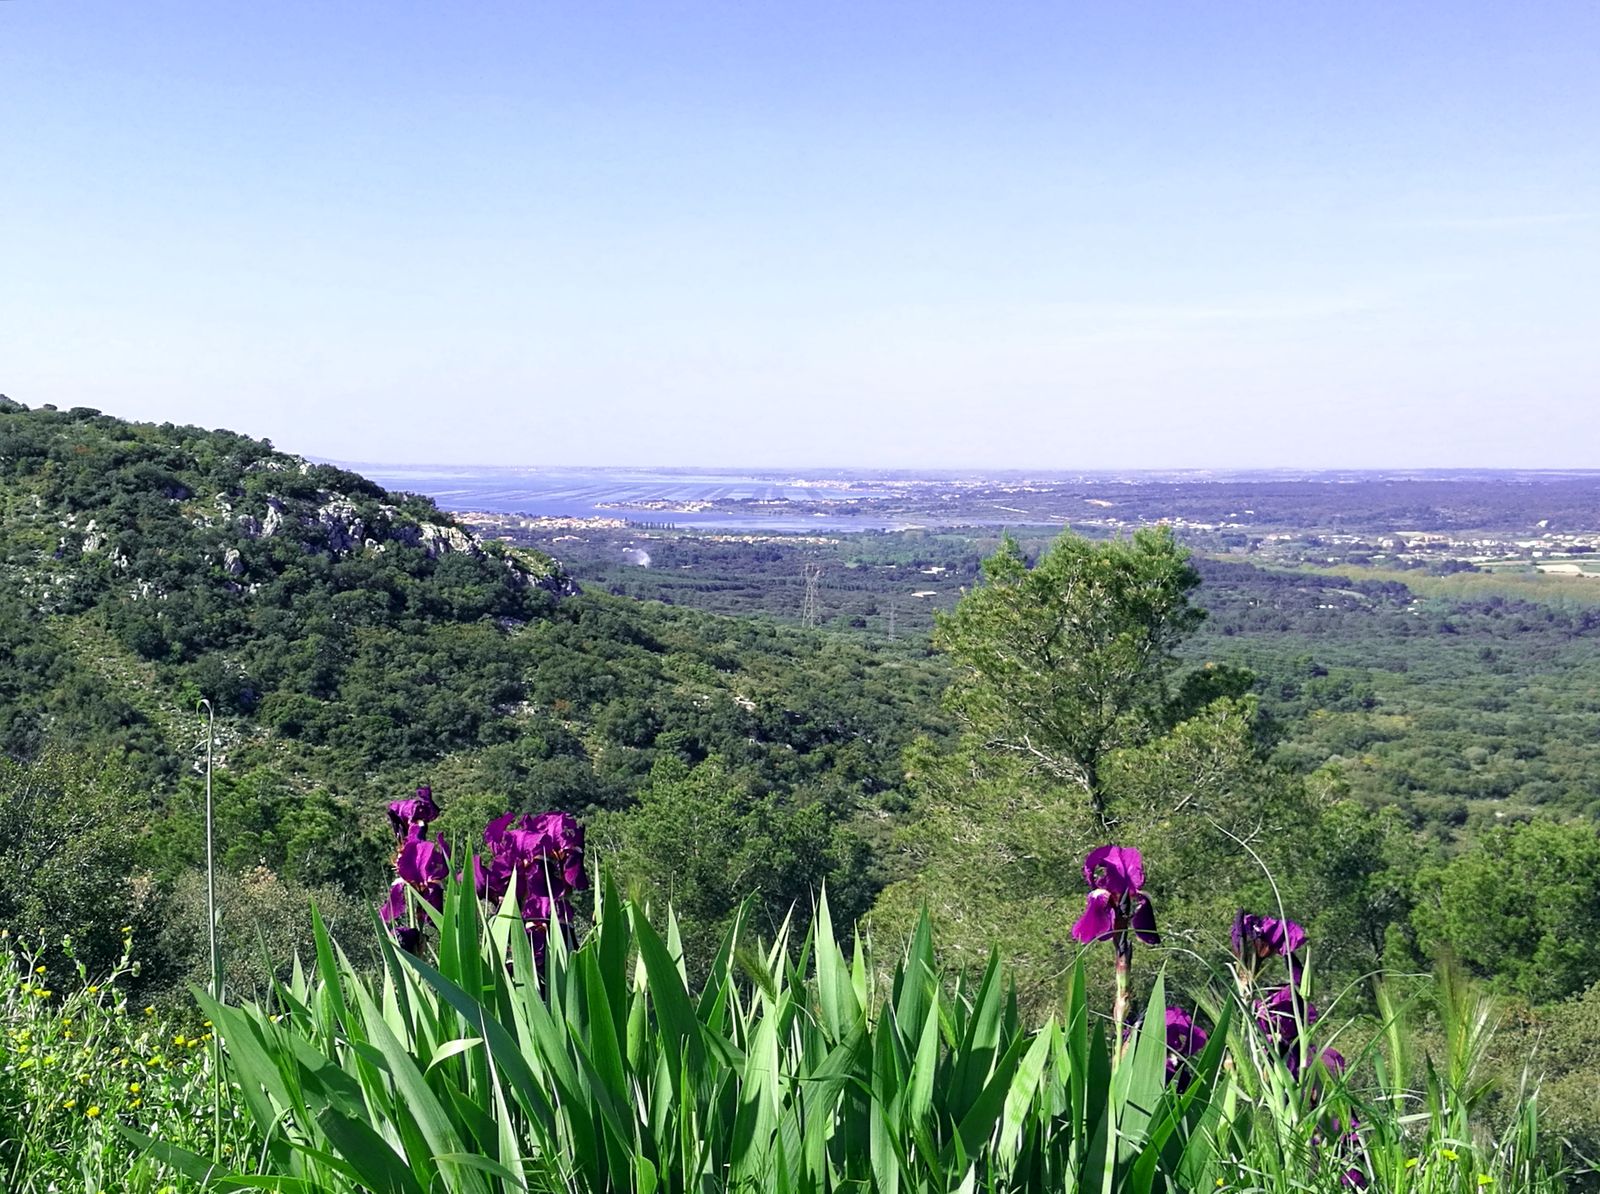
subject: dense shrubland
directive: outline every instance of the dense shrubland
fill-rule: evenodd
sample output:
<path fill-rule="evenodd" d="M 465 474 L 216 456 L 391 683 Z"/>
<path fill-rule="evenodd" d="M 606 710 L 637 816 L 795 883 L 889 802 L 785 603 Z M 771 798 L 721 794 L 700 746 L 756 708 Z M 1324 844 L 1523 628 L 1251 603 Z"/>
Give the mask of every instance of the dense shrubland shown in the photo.
<path fill-rule="evenodd" d="M 1139 844 L 1160 914 L 1165 987 L 1217 1017 L 1235 989 L 1217 971 L 1237 908 L 1289 909 L 1306 930 L 1319 991 L 1357 1042 L 1337 1098 L 1354 1100 L 1368 1179 L 1385 1188 L 1473 1187 L 1477 1174 L 1533 1189 L 1537 1162 L 1506 1131 L 1533 1132 L 1522 1072 L 1561 1096 L 1539 1112 L 1582 1150 L 1600 1143 L 1594 1064 L 1600 840 L 1586 817 L 1596 707 L 1581 671 L 1599 631 L 1587 612 L 1506 601 L 1439 607 L 1397 586 L 1354 584 L 1334 601 L 1298 581 L 1192 563 L 1164 531 L 1115 542 L 1000 543 L 976 588 L 921 642 L 881 643 L 572 590 L 553 561 L 470 540 L 429 502 L 283 455 L 242 436 L 0 406 L 0 917 L 49 974 L 116 970 L 130 929 L 143 967 L 112 984 L 159 1014 L 198 1019 L 186 990 L 206 978 L 197 697 L 219 706 L 216 800 L 229 1023 L 294 1051 L 294 1032 L 349 1073 L 377 1116 L 369 1055 L 340 1053 L 369 1032 L 328 1002 L 363 983 L 381 1011 L 404 992 L 430 1050 L 474 1036 L 424 966 L 446 973 L 491 941 L 498 904 L 474 907 L 435 856 L 406 863 L 435 877 L 399 897 L 424 940 L 413 964 L 371 931 L 394 856 L 381 806 L 424 778 L 446 797 L 432 839 L 474 849 L 489 818 L 559 807 L 587 825 L 591 852 L 622 896 L 556 917 L 545 994 L 584 1027 L 602 999 L 617 1019 L 644 1008 L 627 1066 L 690 1028 L 662 1024 L 667 971 L 620 979 L 584 969 L 642 945 L 654 918 L 672 971 L 726 1073 L 694 1096 L 738 1131 L 750 1081 L 781 1120 L 780 1086 L 748 1069 L 754 1034 L 784 1029 L 783 1089 L 847 1042 L 825 1011 L 823 925 L 810 917 L 824 883 L 839 922 L 862 921 L 878 949 L 842 947 L 864 1034 L 835 1064 L 861 1067 L 851 1109 L 879 1149 L 869 1177 L 884 1186 L 891 1153 L 908 1189 L 966 1177 L 999 1189 L 1016 1158 L 989 1135 L 979 1169 L 951 1104 L 922 1130 L 888 1097 L 890 1077 L 907 1082 L 931 1020 L 882 1018 L 904 990 L 940 1012 L 934 1099 L 954 1069 L 999 1065 L 1004 1047 L 963 1060 L 961 1031 L 998 999 L 1006 1042 L 1056 1058 L 1064 983 L 1086 1024 L 1115 1005 L 1119 951 L 1076 944 L 1066 931 L 1083 910 L 1083 857 L 1106 840 Z M 1267 1140 L 1294 1163 L 1271 1176 L 1216 1172 L 1226 1183 L 1280 1186 L 1338 1178 L 1312 1139 L 1331 1139 L 1305 1088 L 1267 1081 L 1246 1005 L 1224 1036 L 1233 1067 L 1193 1087 L 1232 1101 L 1239 1166 L 1263 1166 Z M 1039 1080 L 1016 1105 L 1045 1181 L 1062 1181 L 1061 1099 Z M 503 1131 L 532 1132 L 534 1110 L 471 1079 L 461 1093 L 502 1126 L 488 1149 L 479 1113 L 460 1110 L 479 1155 L 501 1156 Z M 69 998 L 11 971 L 7 1031 Z M 156 1135 L 199 1153 L 208 1112 L 196 1076 L 173 1105 L 188 1131 Z M 422 1070 L 455 1116 L 450 1086 L 494 1050 L 474 1044 Z M 231 1049 L 235 1093 L 226 1132 L 268 1130 Z M 7 1080 L 0 1113 L 26 1122 L 47 1089 Z M 574 1040 L 539 1039 L 582 1070 L 585 1098 L 609 1098 Z M 72 1119 L 73 1147 L 114 1155 L 120 1138 Z M 481 967 L 473 1000 L 531 999 Z M 11 1132 L 13 1173 L 37 1163 L 42 1137 Z M 1055 1079 L 1105 1068 L 1069 1042 Z M 1461 983 L 1478 984 L 1496 1009 L 1468 1025 Z M 1436 988 L 1423 978 L 1442 957 L 1464 977 Z M 334 958 L 307 911 L 315 905 L 344 950 Z M 1128 997 L 1143 1007 L 1154 971 L 1141 963 Z M 1406 1041 L 1436 1058 L 1448 1081 L 1407 1055 Z M 0 1068 L 15 1077 L 24 1058 L 7 1042 Z M 1397 1099 L 1426 1116 L 1401 1132 Z"/>

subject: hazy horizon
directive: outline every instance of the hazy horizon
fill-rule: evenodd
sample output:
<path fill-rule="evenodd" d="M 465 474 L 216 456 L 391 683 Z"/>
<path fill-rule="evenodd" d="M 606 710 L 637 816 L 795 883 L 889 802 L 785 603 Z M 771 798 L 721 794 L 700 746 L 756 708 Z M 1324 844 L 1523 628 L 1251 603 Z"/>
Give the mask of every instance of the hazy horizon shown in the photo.
<path fill-rule="evenodd" d="M 699 464 L 610 464 L 589 462 L 532 464 L 488 464 L 467 462 L 350 460 L 311 455 L 312 460 L 360 473 L 366 470 L 437 475 L 427 470 L 446 470 L 465 474 L 491 472 L 520 473 L 633 473 L 641 475 L 776 476 L 817 477 L 826 474 L 847 474 L 870 478 L 897 479 L 983 477 L 1058 479 L 1068 477 L 1110 478 L 1136 476 L 1236 478 L 1250 476 L 1293 478 L 1350 475 L 1376 475 L 1436 479 L 1461 474 L 1496 474 L 1551 478 L 1600 476 L 1600 468 L 1526 468 L 1491 466 L 1382 467 L 1316 467 L 1277 466 L 1225 467 L 1096 466 L 1092 468 L 932 465 L 919 468 L 858 466 L 827 464 L 770 465 L 751 464 L 722 466 Z"/>
<path fill-rule="evenodd" d="M 648 467 L 1046 471 L 1583 468 L 1600 439 L 1600 7 L 1568 1 L 1521 8 L 1475 2 L 1246 9 L 1076 6 L 576 6 L 287 3 L 253 8 L 171 0 L 124 6 L 0 3 L 0 62 L 14 119 L 0 134 L 10 185 L 0 217 L 0 390 L 29 405 L 92 406 L 123 417 L 231 427 L 303 455 L 472 467 Z"/>

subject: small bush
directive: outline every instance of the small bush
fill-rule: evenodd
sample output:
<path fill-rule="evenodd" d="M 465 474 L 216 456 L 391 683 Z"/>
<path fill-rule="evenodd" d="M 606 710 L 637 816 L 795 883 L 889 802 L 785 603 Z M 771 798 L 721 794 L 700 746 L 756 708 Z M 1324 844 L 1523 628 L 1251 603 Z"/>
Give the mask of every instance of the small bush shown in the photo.
<path fill-rule="evenodd" d="M 134 1128 L 209 1155 L 215 1147 L 223 1159 L 233 1161 L 245 1138 L 244 1126 L 225 1105 L 219 1137 L 212 1119 L 213 1035 L 199 1016 L 175 1019 L 153 1006 L 131 1004 L 126 986 L 138 969 L 131 956 L 132 934 L 125 931 L 122 956 L 105 976 L 96 977 L 78 960 L 70 937 L 53 954 L 67 960 L 54 966 L 41 962 L 42 947 L 15 952 L 8 932 L 0 950 L 0 1188 L 14 1194 L 43 1194 L 47 1191 L 175 1192 L 197 1188 L 192 1182 L 137 1154 L 116 1126 Z"/>

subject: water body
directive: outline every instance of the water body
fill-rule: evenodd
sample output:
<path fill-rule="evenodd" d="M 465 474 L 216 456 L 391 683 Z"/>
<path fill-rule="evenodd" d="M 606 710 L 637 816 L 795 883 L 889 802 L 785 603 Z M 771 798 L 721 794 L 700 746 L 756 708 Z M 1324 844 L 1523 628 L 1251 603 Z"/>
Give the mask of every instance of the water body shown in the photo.
<path fill-rule="evenodd" d="M 876 474 L 824 470 L 795 474 L 684 469 L 528 468 L 420 465 L 347 464 L 387 487 L 427 494 L 446 510 L 582 518 L 603 517 L 713 529 L 831 534 L 928 526 L 1056 524 L 1084 516 L 1085 506 L 1116 506 L 1137 519 L 1184 517 L 1197 521 L 1233 521 L 1263 500 L 1275 503 L 1277 522 L 1312 525 L 1332 507 L 1429 511 L 1472 503 L 1491 513 L 1527 506 L 1528 525 L 1548 516 L 1541 508 L 1559 498 L 1569 530 L 1573 505 L 1595 508 L 1591 499 L 1600 493 L 1600 472 L 1504 470 L 1314 471 L 1281 470 L 988 474 L 989 492 L 973 491 L 974 473 Z M 681 509 L 704 501 L 718 503 L 720 510 Z M 1377 521 L 1412 523 L 1394 511 Z M 805 507 L 818 501 L 840 503 L 814 511 Z"/>
<path fill-rule="evenodd" d="M 514 469 L 413 465 L 348 465 L 387 488 L 426 494 L 447 510 L 584 518 L 605 517 L 711 528 L 805 532 L 839 532 L 898 529 L 924 523 L 901 516 L 872 514 L 870 505 L 906 495 L 903 489 L 867 480 L 781 478 L 739 474 L 625 470 Z M 821 499 L 847 501 L 865 508 L 859 514 L 802 514 L 782 505 L 733 511 L 685 511 L 647 508 L 657 502 L 677 506 L 706 501 L 802 502 Z"/>

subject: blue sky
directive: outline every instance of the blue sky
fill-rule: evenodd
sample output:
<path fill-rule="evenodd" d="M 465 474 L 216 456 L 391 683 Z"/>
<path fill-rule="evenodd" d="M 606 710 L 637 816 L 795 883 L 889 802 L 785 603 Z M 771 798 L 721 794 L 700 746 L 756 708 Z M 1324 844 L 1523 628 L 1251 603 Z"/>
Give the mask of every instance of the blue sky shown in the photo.
<path fill-rule="evenodd" d="M 1600 6 L 1591 3 L 867 4 L 210 3 L 0 2 L 0 390 L 19 400 L 244 430 L 303 453 L 341 459 L 493 463 L 1047 467 L 1600 466 Z"/>

